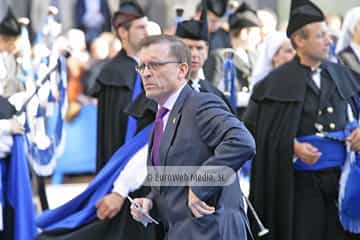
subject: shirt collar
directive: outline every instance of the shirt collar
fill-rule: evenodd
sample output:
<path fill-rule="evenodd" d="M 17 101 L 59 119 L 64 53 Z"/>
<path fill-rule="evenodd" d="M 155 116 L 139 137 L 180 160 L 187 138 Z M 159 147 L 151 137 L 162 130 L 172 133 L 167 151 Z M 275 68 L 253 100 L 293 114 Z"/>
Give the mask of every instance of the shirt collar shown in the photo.
<path fill-rule="evenodd" d="M 180 94 L 182 90 L 185 86 L 187 84 L 186 82 L 180 87 L 179 88 L 179 89 L 171 95 L 169 97 L 165 102 L 163 105 L 163 106 L 158 105 L 158 109 L 161 109 L 159 108 L 164 107 L 169 110 L 169 112 L 172 110 L 176 102 L 176 101 Z"/>

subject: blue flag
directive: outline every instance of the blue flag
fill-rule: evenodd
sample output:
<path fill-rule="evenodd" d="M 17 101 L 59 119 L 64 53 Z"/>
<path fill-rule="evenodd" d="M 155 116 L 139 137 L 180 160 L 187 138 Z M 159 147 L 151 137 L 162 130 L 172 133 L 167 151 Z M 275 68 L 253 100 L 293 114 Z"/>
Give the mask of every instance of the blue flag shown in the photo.
<path fill-rule="evenodd" d="M 14 209 L 14 221 L 12 224 L 14 228 L 14 240 L 33 240 L 37 234 L 35 222 L 35 213 L 32 198 L 32 194 L 29 173 L 28 164 L 26 160 L 24 149 L 24 141 L 23 136 L 15 136 L 11 154 L 11 158 L 5 172 L 6 176 L 5 197 L 10 206 Z"/>
<path fill-rule="evenodd" d="M 223 65 L 224 73 L 224 75 L 225 91 L 229 91 L 230 93 L 230 102 L 233 109 L 236 110 L 237 108 L 237 98 L 235 84 L 235 67 L 233 62 L 231 58 L 226 58 Z"/>
<path fill-rule="evenodd" d="M 55 209 L 51 210 L 45 212 L 36 219 L 36 223 L 38 227 L 46 231 L 50 231 L 58 229 L 74 229 L 82 226 L 96 219 L 96 203 L 103 197 L 111 191 L 113 183 L 135 153 L 141 149 L 147 142 L 152 128 L 152 124 L 150 124 L 140 132 L 130 141 L 119 148 L 104 167 L 98 174 L 89 184 L 85 191 L 67 203 Z"/>

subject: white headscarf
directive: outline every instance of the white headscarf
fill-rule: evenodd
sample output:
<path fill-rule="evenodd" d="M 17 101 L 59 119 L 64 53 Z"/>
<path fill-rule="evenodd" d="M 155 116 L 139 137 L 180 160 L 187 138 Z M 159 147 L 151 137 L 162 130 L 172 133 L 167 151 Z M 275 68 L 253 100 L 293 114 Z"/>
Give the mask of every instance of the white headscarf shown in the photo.
<path fill-rule="evenodd" d="M 263 79 L 269 72 L 273 70 L 272 61 L 272 59 L 275 54 L 279 49 L 284 42 L 288 39 L 285 33 L 283 32 L 276 32 L 278 31 L 270 33 L 267 37 L 266 37 L 264 41 L 252 74 L 252 84 L 253 86 L 259 81 Z"/>
<path fill-rule="evenodd" d="M 335 52 L 337 54 L 344 49 L 350 45 L 352 37 L 353 32 L 356 25 L 360 20 L 360 7 L 356 7 L 351 9 L 346 13 L 342 27 L 342 28 Z"/>

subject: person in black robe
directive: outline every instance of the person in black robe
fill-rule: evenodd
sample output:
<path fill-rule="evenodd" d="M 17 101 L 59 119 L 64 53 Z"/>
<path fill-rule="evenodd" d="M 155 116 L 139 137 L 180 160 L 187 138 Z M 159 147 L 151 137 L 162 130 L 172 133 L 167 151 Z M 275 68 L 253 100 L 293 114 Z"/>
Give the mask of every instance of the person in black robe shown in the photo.
<path fill-rule="evenodd" d="M 137 73 L 135 69 L 137 64 L 136 59 L 136 46 L 141 39 L 147 35 L 146 30 L 147 19 L 139 5 L 133 2 L 125 2 L 120 5 L 120 9 L 114 14 L 112 22 L 118 36 L 122 43 L 122 50 L 110 61 L 103 68 L 95 84 L 92 95 L 98 98 L 97 137 L 97 154 L 96 167 L 98 172 L 103 167 L 113 154 L 124 142 L 127 128 L 128 116 L 124 111 L 125 108 L 131 101 L 135 83 L 137 78 Z"/>
<path fill-rule="evenodd" d="M 185 21 L 178 23 L 175 35 L 181 38 L 182 41 L 188 46 L 191 51 L 192 59 L 192 64 L 190 74 L 189 85 L 195 90 L 199 92 L 209 92 L 214 94 L 221 98 L 228 106 L 232 110 L 233 114 L 235 112 L 231 105 L 228 97 L 227 97 L 219 90 L 208 81 L 206 80 L 204 75 L 203 68 L 205 61 L 207 60 L 209 48 L 209 39 L 207 17 L 207 11 L 206 4 L 203 2 L 202 13 L 199 21 L 193 19 Z"/>
<path fill-rule="evenodd" d="M 257 148 L 257 155 L 252 164 L 250 187 L 250 199 L 264 224 L 271 232 L 262 239 L 273 240 L 303 240 L 307 239 L 328 240 L 348 239 L 339 221 L 337 203 L 341 166 L 336 166 L 309 171 L 293 167 L 298 161 L 309 166 L 318 163 L 321 153 L 308 142 L 298 142 L 296 138 L 315 134 L 319 132 L 326 132 L 343 130 L 348 121 L 347 116 L 347 106 L 350 105 L 353 112 L 357 115 L 355 103 L 360 93 L 359 75 L 340 65 L 327 61 L 330 39 L 327 33 L 323 13 L 318 7 L 308 0 L 292 1 L 290 17 L 287 33 L 295 47 L 297 55 L 294 59 L 273 71 L 262 81 L 255 86 L 244 121 L 255 137 Z M 358 151 L 359 137 L 352 136 L 351 145 Z M 258 230 L 252 222 L 253 231 Z M 358 128 L 352 134 L 360 133 Z M 294 156 L 298 158 L 294 162 Z"/>

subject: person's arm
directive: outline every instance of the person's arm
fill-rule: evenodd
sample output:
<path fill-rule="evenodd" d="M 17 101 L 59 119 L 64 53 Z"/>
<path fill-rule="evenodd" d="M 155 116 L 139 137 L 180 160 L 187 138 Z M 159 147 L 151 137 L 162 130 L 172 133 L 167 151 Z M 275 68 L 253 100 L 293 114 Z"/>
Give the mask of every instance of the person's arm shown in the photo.
<path fill-rule="evenodd" d="M 226 105 L 215 96 L 209 97 L 199 103 L 199 107 L 197 109 L 195 120 L 198 126 L 202 140 L 211 148 L 214 149 L 214 154 L 203 163 L 202 166 L 217 166 L 219 174 L 221 174 L 225 168 L 230 168 L 236 173 L 245 162 L 252 159 L 255 155 L 255 142 L 252 136 L 243 123 L 238 120 L 237 117 L 230 113 Z M 196 196 L 203 201 L 206 201 L 218 193 L 222 187 L 192 186 L 191 189 Z"/>
<path fill-rule="evenodd" d="M 12 135 L 15 134 L 23 134 L 24 130 L 21 124 L 15 119 L 1 119 L 0 122 L 0 158 L 4 158 L 5 157 L 10 153 L 12 145 L 13 145 L 13 139 Z"/>
<path fill-rule="evenodd" d="M 120 212 L 125 200 L 129 193 L 139 188 L 145 179 L 146 175 L 146 161 L 147 157 L 148 145 L 145 145 L 131 158 L 125 167 L 114 182 L 112 192 L 108 194 L 97 202 L 96 206 L 97 210 L 97 215 L 99 219 L 112 218 L 119 212 Z"/>

